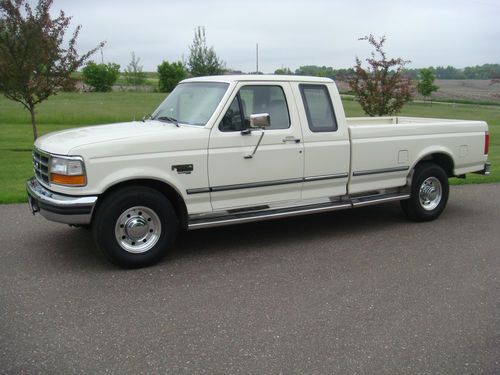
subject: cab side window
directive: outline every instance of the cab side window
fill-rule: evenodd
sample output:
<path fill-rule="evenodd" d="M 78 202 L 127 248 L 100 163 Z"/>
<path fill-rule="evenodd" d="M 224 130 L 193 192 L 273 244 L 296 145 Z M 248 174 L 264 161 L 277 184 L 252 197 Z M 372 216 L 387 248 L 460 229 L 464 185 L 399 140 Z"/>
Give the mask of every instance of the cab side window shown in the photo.
<path fill-rule="evenodd" d="M 337 124 L 334 111 L 329 93 L 327 87 L 323 85 L 311 85 L 301 84 L 300 87 L 301 94 L 306 112 L 309 127 L 312 132 L 328 132 L 337 130 Z"/>
<path fill-rule="evenodd" d="M 269 113 L 271 125 L 268 129 L 285 129 L 290 127 L 290 120 L 288 108 L 285 96 L 283 89 L 279 86 L 261 85 L 251 85 L 242 87 L 231 104 L 219 126 L 221 131 L 240 131 L 248 128 L 251 114 Z"/>

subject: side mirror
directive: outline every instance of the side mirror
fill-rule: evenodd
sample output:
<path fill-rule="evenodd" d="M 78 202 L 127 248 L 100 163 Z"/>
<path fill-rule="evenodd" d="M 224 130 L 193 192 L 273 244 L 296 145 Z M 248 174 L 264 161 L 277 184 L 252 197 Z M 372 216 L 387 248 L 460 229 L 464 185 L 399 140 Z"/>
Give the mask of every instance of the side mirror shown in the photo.
<path fill-rule="evenodd" d="M 270 127 L 271 123 L 270 116 L 268 113 L 260 113 L 258 114 L 254 114 L 250 115 L 250 128 L 263 128 Z"/>

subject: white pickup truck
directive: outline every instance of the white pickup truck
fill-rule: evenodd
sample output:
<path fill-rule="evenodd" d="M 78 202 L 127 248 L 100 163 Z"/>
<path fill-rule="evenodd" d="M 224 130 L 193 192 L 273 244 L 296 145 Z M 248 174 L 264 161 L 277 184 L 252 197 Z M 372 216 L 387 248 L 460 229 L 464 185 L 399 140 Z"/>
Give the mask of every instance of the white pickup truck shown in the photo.
<path fill-rule="evenodd" d="M 488 128 L 486 122 L 405 117 L 346 118 L 336 85 L 330 79 L 294 76 L 263 76 L 241 75 L 195 78 L 182 81 L 150 117 L 142 121 L 87 127 L 48 134 L 36 140 L 33 151 L 34 177 L 26 183 L 32 213 L 39 212 L 49 220 L 80 226 L 91 226 L 96 244 L 113 263 L 126 267 L 137 267 L 151 264 L 162 258 L 173 244 L 179 229 L 195 229 L 343 209 L 399 200 L 406 215 L 413 220 L 424 221 L 437 218 L 445 208 L 448 198 L 448 178 L 472 173 L 489 174 L 488 151 Z"/>

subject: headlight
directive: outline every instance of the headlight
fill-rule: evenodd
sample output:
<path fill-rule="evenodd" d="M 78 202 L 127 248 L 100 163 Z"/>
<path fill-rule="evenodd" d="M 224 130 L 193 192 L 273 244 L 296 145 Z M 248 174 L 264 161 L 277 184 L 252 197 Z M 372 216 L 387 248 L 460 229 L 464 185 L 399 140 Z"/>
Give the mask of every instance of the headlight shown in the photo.
<path fill-rule="evenodd" d="M 50 182 L 56 184 L 71 186 L 82 186 L 86 185 L 86 180 L 84 164 L 82 159 L 77 157 L 70 157 L 66 158 L 57 156 L 59 157 L 52 157 L 50 161 Z"/>

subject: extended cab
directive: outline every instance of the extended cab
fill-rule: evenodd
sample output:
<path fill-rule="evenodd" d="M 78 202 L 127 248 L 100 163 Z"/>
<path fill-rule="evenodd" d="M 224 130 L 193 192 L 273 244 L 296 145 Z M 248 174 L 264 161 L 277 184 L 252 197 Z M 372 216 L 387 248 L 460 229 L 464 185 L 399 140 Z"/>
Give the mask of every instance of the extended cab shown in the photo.
<path fill-rule="evenodd" d="M 398 200 L 407 216 L 416 221 L 433 220 L 441 214 L 448 200 L 448 178 L 473 173 L 488 174 L 488 128 L 486 122 L 405 117 L 346 118 L 340 97 L 334 82 L 330 79 L 294 76 L 260 76 L 243 75 L 198 78 L 183 80 L 147 120 L 88 127 L 51 133 L 38 139 L 33 150 L 34 177 L 26 183 L 32 213 L 39 212 L 49 220 L 75 225 L 91 226 L 96 244 L 112 262 L 127 267 L 144 266 L 158 261 L 173 244 L 179 229 L 195 229 L 350 208 Z"/>

